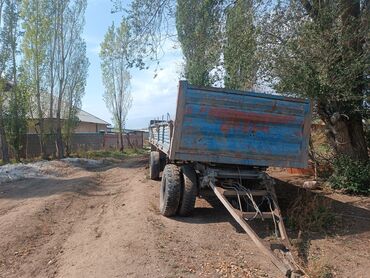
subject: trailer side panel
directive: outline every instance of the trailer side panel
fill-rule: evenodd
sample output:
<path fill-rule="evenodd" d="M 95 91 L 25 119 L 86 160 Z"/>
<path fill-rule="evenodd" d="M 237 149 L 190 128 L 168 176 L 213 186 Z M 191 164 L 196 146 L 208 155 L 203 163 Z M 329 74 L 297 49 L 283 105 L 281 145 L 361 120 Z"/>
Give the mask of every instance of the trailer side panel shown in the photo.
<path fill-rule="evenodd" d="M 152 121 L 149 127 L 149 143 L 151 144 L 164 153 L 168 155 L 170 150 L 170 145 L 172 133 L 173 125 L 172 121 L 166 122 L 168 121 Z"/>
<path fill-rule="evenodd" d="M 301 168 L 307 167 L 307 154 L 311 116 L 311 103 L 307 100 L 298 99 L 252 92 L 245 92 L 212 88 L 202 88 L 191 86 L 186 82 L 180 82 L 175 125 L 170 151 L 170 160 L 177 160 L 230 164 L 262 166 L 294 167 Z"/>

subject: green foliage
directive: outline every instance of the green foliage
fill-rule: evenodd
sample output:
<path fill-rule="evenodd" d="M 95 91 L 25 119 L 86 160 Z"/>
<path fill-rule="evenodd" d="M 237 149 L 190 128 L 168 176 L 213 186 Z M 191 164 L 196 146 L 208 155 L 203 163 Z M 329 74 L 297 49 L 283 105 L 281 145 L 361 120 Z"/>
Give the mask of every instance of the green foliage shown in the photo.
<path fill-rule="evenodd" d="M 113 12 L 123 12 L 125 16 L 124 20 L 127 24 L 132 34 L 129 47 L 130 54 L 127 58 L 128 67 L 136 67 L 140 69 L 146 69 L 154 61 L 158 61 L 164 52 L 164 47 L 167 39 L 175 35 L 174 20 L 174 13 L 177 0 L 132 0 L 127 9 L 127 2 L 120 0 L 112 0 L 114 7 Z"/>
<path fill-rule="evenodd" d="M 2 140 L 3 147 L 9 143 L 13 148 L 17 162 L 19 160 L 21 147 L 22 137 L 26 131 L 27 125 L 26 119 L 27 115 L 28 95 L 25 87 L 20 84 L 18 78 L 18 53 L 19 42 L 21 37 L 21 33 L 19 29 L 19 24 L 21 1 L 17 0 L 6 0 L 1 3 L 5 5 L 4 10 L 0 16 L 3 20 L 1 28 L 0 38 L 1 42 L 0 49 L 0 77 L 5 79 L 6 86 L 7 88 L 1 92 L 1 112 L 0 116 Z"/>
<path fill-rule="evenodd" d="M 362 102 L 363 94 L 360 88 L 365 85 L 366 81 L 362 76 L 369 68 L 369 48 L 364 46 L 362 50 L 361 42 L 368 34 L 369 27 L 365 18 L 369 15 L 365 11 L 356 18 L 349 14 L 347 19 L 343 16 L 345 7 L 341 5 L 341 1 L 326 1 L 325 3 L 315 2 L 306 6 L 301 4 L 308 1 L 294 1 L 289 4 L 275 7 L 274 12 L 265 15 L 265 22 L 262 27 L 261 36 L 261 57 L 265 57 L 264 62 L 264 73 L 267 81 L 275 86 L 279 92 L 289 92 L 304 97 L 315 98 L 326 103 L 331 102 L 336 102 L 341 113 L 349 113 L 356 110 L 362 110 Z"/>
<path fill-rule="evenodd" d="M 256 54 L 257 48 L 257 38 L 256 27 L 254 22 L 255 12 L 253 0 L 249 0 L 247 1 L 235 1 L 235 5 L 230 7 L 226 12 L 227 19 L 226 22 L 226 33 L 225 31 L 226 42 L 224 48 L 224 66 L 226 71 L 225 82 L 225 87 L 227 88 L 243 90 L 250 89 L 256 84 L 258 66 Z"/>
<path fill-rule="evenodd" d="M 317 104 L 317 111 L 327 128 L 327 135 L 337 155 L 347 154 L 353 159 L 368 160 L 368 153 L 362 128 L 362 119 L 366 117 L 367 110 L 363 107 L 363 101 L 366 97 L 368 83 L 370 54 L 369 41 L 369 2 L 360 4 L 361 1 L 294 1 L 280 2 L 271 7 L 271 12 L 265 13 L 260 25 L 261 30 L 258 38 L 259 44 L 259 55 L 263 60 L 261 70 L 265 82 L 272 85 L 278 92 L 291 95 L 314 99 Z"/>
<path fill-rule="evenodd" d="M 57 138 L 62 138 L 61 117 L 68 123 L 64 126 L 64 135 L 71 134 L 76 123 L 76 114 L 81 105 L 81 99 L 84 93 L 89 62 L 86 56 L 86 45 L 81 36 L 85 22 L 84 15 L 88 0 L 55 0 L 51 1 L 41 0 L 0 0 L 0 77 L 7 90 L 1 90 L 0 101 L 0 133 L 3 153 L 8 141 L 13 147 L 17 160 L 19 160 L 19 152 L 21 148 L 22 136 L 27 132 L 27 118 L 33 118 L 39 133 L 41 147 L 44 135 L 43 122 L 44 117 L 57 118 Z M 57 140 L 59 150 L 63 149 L 61 140 Z M 17 65 L 21 61 L 21 66 Z"/>
<path fill-rule="evenodd" d="M 337 189 L 341 189 L 349 193 L 362 194 L 370 194 L 370 162 L 362 162 L 357 160 L 353 160 L 347 156 L 340 156 L 334 160 L 333 165 L 333 173 L 329 180 L 333 188 Z"/>
<path fill-rule="evenodd" d="M 48 8 L 49 1 L 45 0 L 24 0 L 22 3 L 21 15 L 22 21 L 22 26 L 24 33 L 21 48 L 23 56 L 22 63 L 22 78 L 27 83 L 29 92 L 31 96 L 30 102 L 32 113 L 35 116 L 40 119 L 44 117 L 48 107 L 48 96 L 45 92 L 47 86 L 48 76 L 48 58 L 47 53 L 51 32 L 50 26 L 52 22 L 50 17 L 48 16 L 50 12 Z"/>
<path fill-rule="evenodd" d="M 16 83 L 17 65 L 17 57 L 19 40 L 21 36 L 19 29 L 20 0 L 4 0 L 2 4 L 4 5 L 3 10 L 1 16 L 0 37 L 0 76 L 15 83 Z"/>
<path fill-rule="evenodd" d="M 62 130 L 62 134 L 64 142 L 66 147 L 66 152 L 69 156 L 72 135 L 79 122 L 77 114 L 82 105 L 82 98 L 85 92 L 86 80 L 88 72 L 89 62 L 86 56 L 86 43 L 80 38 L 75 41 L 74 49 L 71 52 L 71 69 L 74 74 L 70 76 L 67 83 L 66 94 L 64 98 L 64 124 Z"/>
<path fill-rule="evenodd" d="M 280 93 L 317 100 L 317 111 L 327 127 L 328 137 L 337 154 L 347 154 L 359 160 L 368 160 L 366 145 L 362 130 L 362 120 L 368 112 L 362 104 L 367 95 L 370 56 L 369 37 L 370 2 L 361 0 L 349 1 L 310 1 L 296 0 L 292 1 L 214 0 L 197 1 L 193 0 L 134 0 L 126 12 L 128 24 L 133 30 L 135 45 L 139 51 L 152 58 L 157 58 L 161 48 L 169 35 L 174 35 L 169 27 L 172 23 L 175 7 L 177 35 L 182 47 L 185 58 L 185 77 L 192 83 L 199 85 L 214 85 L 211 75 L 218 69 L 226 87 L 245 89 L 257 83 L 273 88 Z M 123 10 L 122 0 L 112 0 L 117 10 Z"/>
<path fill-rule="evenodd" d="M 114 24 L 110 26 L 101 45 L 101 49 L 100 54 L 103 83 L 105 87 L 104 99 L 107 107 L 113 116 L 114 124 L 120 130 L 121 135 L 125 126 L 126 117 L 132 103 L 132 99 L 130 91 L 130 82 L 131 76 L 128 70 L 129 64 L 130 50 L 129 46 L 131 35 L 129 26 L 125 20 L 123 20 L 120 26 L 116 28 Z M 123 150 L 123 143 L 121 139 L 121 147 Z"/>
<path fill-rule="evenodd" d="M 85 90 L 87 73 L 89 62 L 86 56 L 86 44 L 82 36 L 85 19 L 84 15 L 87 7 L 87 0 L 72 0 L 58 1 L 51 1 L 50 12 L 52 16 L 51 33 L 48 51 L 49 71 L 49 81 L 48 86 L 50 90 L 50 109 L 49 114 L 56 119 L 56 126 L 55 131 L 56 135 L 57 155 L 58 159 L 64 157 L 64 149 L 62 119 L 65 117 L 73 122 L 76 112 L 81 105 L 81 100 Z M 54 109 L 54 101 L 57 103 Z M 68 133 L 74 131 L 69 129 Z M 68 125 L 68 127 L 73 127 L 73 125 Z M 66 134 L 64 129 L 64 138 Z M 54 93 L 56 95 L 54 100 Z"/>
<path fill-rule="evenodd" d="M 81 152 L 74 154 L 78 157 L 82 157 L 92 159 L 107 159 L 105 158 L 123 159 L 128 157 L 132 157 L 149 154 L 148 153 L 148 151 L 144 149 L 126 149 L 122 152 L 117 150 L 107 150 L 91 151 Z"/>
<path fill-rule="evenodd" d="M 15 155 L 16 160 L 19 161 L 20 159 L 20 153 L 22 146 L 22 142 L 23 136 L 27 131 L 27 121 L 28 99 L 29 99 L 27 91 L 25 87 L 20 85 L 17 85 L 12 88 L 11 92 L 12 96 L 9 101 L 7 109 L 7 113 L 5 117 L 5 125 L 7 137 L 10 144 L 13 148 Z"/>
<path fill-rule="evenodd" d="M 221 28 L 220 27 L 220 13 L 218 0 L 207 0 L 203 1 L 193 0 L 177 0 L 176 20 L 177 34 L 182 48 L 185 59 L 185 76 L 189 82 L 195 85 L 201 85 L 205 86 L 213 84 L 210 72 L 218 65 L 221 53 L 221 46 L 219 40 Z"/>

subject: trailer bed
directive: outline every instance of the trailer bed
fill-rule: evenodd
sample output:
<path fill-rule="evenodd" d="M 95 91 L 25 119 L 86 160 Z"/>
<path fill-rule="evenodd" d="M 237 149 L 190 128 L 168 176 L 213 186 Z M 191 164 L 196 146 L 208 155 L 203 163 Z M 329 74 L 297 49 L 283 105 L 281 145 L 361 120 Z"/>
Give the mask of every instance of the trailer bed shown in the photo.
<path fill-rule="evenodd" d="M 241 165 L 290 167 L 303 168 L 307 167 L 307 154 L 311 116 L 311 101 L 302 99 L 288 98 L 283 96 L 260 93 L 239 91 L 215 88 L 203 88 L 189 85 L 186 81 L 180 81 L 176 116 L 174 125 L 164 122 L 152 124 L 150 128 L 150 142 L 167 155 L 171 161 L 195 161 L 199 162 Z"/>

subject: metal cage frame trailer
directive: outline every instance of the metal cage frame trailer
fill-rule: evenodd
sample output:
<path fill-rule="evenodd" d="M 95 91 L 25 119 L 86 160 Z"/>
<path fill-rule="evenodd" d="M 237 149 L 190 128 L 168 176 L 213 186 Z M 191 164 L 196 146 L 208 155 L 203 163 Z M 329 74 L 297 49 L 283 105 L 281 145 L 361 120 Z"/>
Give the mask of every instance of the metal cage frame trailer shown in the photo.
<path fill-rule="evenodd" d="M 150 162 L 150 178 L 156 180 L 162 175 L 160 194 L 160 213 L 165 216 L 189 216 L 194 209 L 196 198 L 200 192 L 207 188 L 211 189 L 227 210 L 257 246 L 286 277 L 302 277 L 303 271 L 295 261 L 291 251 L 291 245 L 286 231 L 276 195 L 274 181 L 265 171 L 269 166 L 306 168 L 308 157 L 307 153 L 311 118 L 311 102 L 307 100 L 259 93 L 238 91 L 215 88 L 207 88 L 192 86 L 185 81 L 180 81 L 175 121 L 154 120 L 149 123 L 149 141 L 151 145 Z M 271 219 L 275 227 L 276 241 L 263 241 L 248 223 L 255 219 Z"/>

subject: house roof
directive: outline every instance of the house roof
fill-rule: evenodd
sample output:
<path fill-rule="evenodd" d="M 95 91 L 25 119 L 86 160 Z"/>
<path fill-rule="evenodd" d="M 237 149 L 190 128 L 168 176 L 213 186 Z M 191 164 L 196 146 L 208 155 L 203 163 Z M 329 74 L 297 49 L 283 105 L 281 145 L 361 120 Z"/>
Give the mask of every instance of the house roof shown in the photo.
<path fill-rule="evenodd" d="M 77 116 L 81 122 L 85 122 L 101 124 L 109 125 L 109 123 L 87 112 L 83 110 L 79 110 L 77 113 Z"/>

